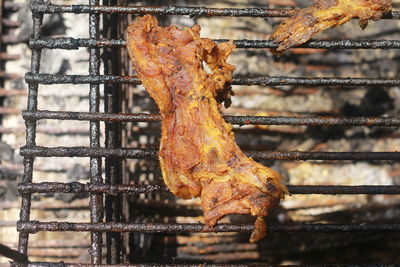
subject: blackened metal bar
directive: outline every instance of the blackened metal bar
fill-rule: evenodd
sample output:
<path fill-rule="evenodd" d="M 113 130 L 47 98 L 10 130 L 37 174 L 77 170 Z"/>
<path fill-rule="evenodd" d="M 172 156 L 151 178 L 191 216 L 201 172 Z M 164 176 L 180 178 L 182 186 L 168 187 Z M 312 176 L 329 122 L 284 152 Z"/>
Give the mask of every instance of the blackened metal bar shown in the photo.
<path fill-rule="evenodd" d="M 303 125 L 310 126 L 318 126 L 322 125 L 327 126 L 341 125 L 364 126 L 400 126 L 400 117 L 308 117 L 264 116 L 224 116 L 225 120 L 230 123 L 240 125 L 290 125 L 299 126 Z M 160 122 L 162 117 L 158 114 L 147 114 L 143 113 L 133 114 L 103 113 L 72 112 L 52 111 L 23 111 L 22 113 L 25 120 L 53 119 L 62 120 L 100 121 L 113 122 Z"/>
<path fill-rule="evenodd" d="M 56 262 L 32 262 L 27 265 L 29 267 L 123 267 L 185 267 L 199 267 L 199 264 L 153 264 L 155 263 L 148 264 L 144 263 L 138 264 L 126 264 L 122 265 L 110 264 L 104 264 L 98 265 L 88 264 Z M 203 266 L 210 267 L 393 267 L 399 264 L 381 264 L 377 263 L 373 264 L 318 264 L 284 265 L 266 264 L 259 263 L 255 264 L 207 264 Z"/>
<path fill-rule="evenodd" d="M 219 224 L 213 227 L 202 224 L 155 223 L 81 223 L 59 222 L 48 222 L 30 221 L 28 222 L 18 222 L 17 227 L 18 231 L 32 233 L 36 233 L 40 231 L 77 231 L 81 232 L 85 231 L 108 232 L 106 231 L 119 232 L 130 232 L 153 233 L 206 233 L 229 232 L 250 232 L 254 230 L 254 225 L 240 224 Z M 356 232 L 400 232 L 400 223 L 386 224 L 381 224 L 363 223 L 361 224 L 302 224 L 284 225 L 280 224 L 274 225 L 268 225 L 268 232 L 299 232 L 303 233 L 308 232 L 313 233 L 317 232 L 324 233 L 347 232 L 355 233 Z"/>
<path fill-rule="evenodd" d="M 31 7 L 35 12 L 50 13 L 74 13 L 78 14 L 83 13 L 111 13 L 134 14 L 139 14 L 143 15 L 147 14 L 174 15 L 203 16 L 224 16 L 247 17 L 288 17 L 294 14 L 297 11 L 286 9 L 272 9 L 250 8 L 217 8 L 195 7 L 167 6 L 156 7 L 136 6 L 127 7 L 117 6 L 110 7 L 106 6 L 73 5 L 35 4 Z M 400 14 L 396 11 L 392 11 L 383 16 L 384 19 L 400 19 Z"/>
<path fill-rule="evenodd" d="M 122 237 L 121 233 L 111 232 L 106 232 L 106 262 L 110 264 L 116 264 L 121 263 L 123 247 L 122 242 Z M 107 114 L 119 113 L 121 105 L 120 100 L 120 85 L 114 84 L 104 84 L 104 107 Z M 111 195 L 107 193 L 105 200 L 106 222 L 122 222 L 122 196 L 118 194 Z M 122 183 L 122 177 L 121 172 L 122 164 L 120 158 L 105 158 L 105 183 L 110 186 L 117 185 Z M 120 50 L 116 46 L 105 48 L 103 54 L 104 74 L 109 75 L 119 75 L 121 63 L 120 65 L 119 54 Z M 107 121 L 105 124 L 105 147 L 112 149 L 121 147 L 120 124 L 114 121 Z M 103 14 L 103 36 L 109 39 L 114 39 L 118 38 L 118 25 L 119 19 L 118 14 Z M 103 0 L 103 5 L 108 6 L 118 6 L 118 0 Z"/>
<path fill-rule="evenodd" d="M 71 183 L 41 182 L 43 183 L 19 184 L 18 186 L 18 190 L 21 194 L 32 193 L 102 193 L 110 195 L 117 195 L 122 193 L 126 194 L 135 195 L 144 193 L 159 192 L 170 192 L 165 186 L 155 185 L 124 185 L 120 184 L 112 185 L 104 184 L 106 185 L 95 185 L 88 183 L 84 184 L 75 182 Z M 290 194 L 323 194 L 327 195 L 346 194 L 400 194 L 400 186 L 392 185 L 368 185 L 346 186 L 324 185 L 287 185 Z"/>
<path fill-rule="evenodd" d="M 157 185 L 145 185 L 141 186 L 131 185 L 112 185 L 106 184 L 100 185 L 96 185 L 88 183 L 84 184 L 75 182 L 69 183 L 42 182 L 44 183 L 18 184 L 18 191 L 21 193 L 54 193 L 58 192 L 71 193 L 102 193 L 110 195 L 115 195 L 123 193 L 135 195 L 138 194 L 154 192 L 161 192 L 163 191 L 168 192 L 168 188 Z"/>
<path fill-rule="evenodd" d="M 369 86 L 373 85 L 386 86 L 400 86 L 400 79 L 362 78 L 325 78 L 289 77 L 269 77 L 265 76 L 251 77 L 243 77 L 237 76 L 233 78 L 232 85 L 247 85 L 270 86 L 285 86 L 289 85 L 308 86 Z M 85 84 L 89 83 L 93 84 L 112 83 L 123 83 L 137 85 L 142 84 L 137 76 L 119 76 L 97 75 L 60 75 L 27 73 L 25 76 L 27 83 L 54 84 Z"/>
<path fill-rule="evenodd" d="M 349 186 L 319 185 L 303 185 L 299 186 L 293 185 L 287 185 L 290 194 L 315 194 L 334 195 L 338 195 L 365 194 L 369 195 L 380 194 L 400 194 L 400 186 L 384 185 L 369 185 Z"/>
<path fill-rule="evenodd" d="M 52 148 L 36 146 L 32 147 L 26 146 L 25 147 L 21 147 L 20 152 L 22 156 L 46 157 L 120 157 L 142 159 L 158 159 L 158 150 L 150 149 L 121 148 L 115 149 L 80 147 L 56 147 Z M 246 152 L 247 155 L 256 159 L 281 160 L 356 160 L 360 161 L 381 160 L 392 160 L 396 161 L 400 160 L 400 152 L 302 152 L 298 151 L 286 152 L 265 152 L 258 151 L 254 152 Z"/>
<path fill-rule="evenodd" d="M 36 47 L 54 49 L 78 49 L 84 47 L 94 48 L 117 47 L 126 47 L 126 41 L 119 39 L 108 39 L 98 40 L 86 38 L 78 38 L 62 37 L 60 38 L 45 38 L 38 40 L 29 40 L 30 47 L 37 48 Z M 400 49 L 400 41 L 396 40 L 332 40 L 328 41 L 324 40 L 315 40 L 301 45 L 298 47 L 305 48 L 328 49 Z M 237 48 L 277 48 L 279 45 L 267 40 L 251 40 L 244 39 L 240 40 L 233 40 L 233 41 Z M 216 39 L 215 42 L 224 42 L 229 41 L 228 39 Z"/>
<path fill-rule="evenodd" d="M 90 203 L 91 223 L 97 223 L 102 222 L 103 216 L 103 194 L 90 194 Z M 90 251 L 92 264 L 100 264 L 102 261 L 102 233 L 98 232 L 91 232 L 91 247 Z M 102 184 L 101 166 L 102 160 L 100 157 L 90 157 L 90 182 L 93 184 Z M 100 71 L 100 56 L 98 48 L 91 48 L 89 51 L 89 75 L 99 75 Z M 89 112 L 99 112 L 99 99 L 100 101 L 99 85 L 94 83 L 90 83 L 89 104 Z M 100 125 L 99 121 L 90 121 L 90 148 L 100 148 Z M 97 39 L 99 38 L 99 22 L 100 18 L 98 14 L 90 13 L 89 16 L 89 34 L 90 38 Z M 99 4 L 99 0 L 89 0 L 90 6 L 97 5 Z"/>
<path fill-rule="evenodd" d="M 31 83 L 28 87 L 28 96 L 27 107 L 28 111 L 36 111 L 38 103 L 38 84 Z M 33 172 L 34 156 L 24 156 L 24 172 L 22 178 L 22 184 L 32 183 Z M 31 196 L 30 194 L 24 194 L 21 201 L 20 220 L 22 222 L 26 222 L 30 220 Z M 26 129 L 26 146 L 36 146 L 36 121 L 25 121 Z M 33 25 L 33 39 L 37 39 L 41 38 L 41 34 L 43 15 L 34 12 L 32 13 Z M 40 69 L 41 48 L 36 49 L 32 49 L 31 64 L 31 73 L 39 73 Z M 18 251 L 23 254 L 27 255 L 28 245 L 29 233 L 20 233 L 19 238 Z M 41 3 L 43 0 L 33 0 L 32 3 Z"/>

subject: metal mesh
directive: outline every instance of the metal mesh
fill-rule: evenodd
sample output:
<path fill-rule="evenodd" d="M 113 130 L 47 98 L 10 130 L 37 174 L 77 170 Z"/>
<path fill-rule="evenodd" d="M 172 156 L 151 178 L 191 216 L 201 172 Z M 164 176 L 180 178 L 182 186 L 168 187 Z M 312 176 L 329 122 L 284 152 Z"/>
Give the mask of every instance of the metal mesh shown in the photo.
<path fill-rule="evenodd" d="M 113 29 L 120 26 L 115 23 L 114 16 L 121 14 L 144 14 L 212 16 L 286 17 L 294 12 L 289 10 L 273 10 L 254 8 L 237 9 L 231 8 L 179 7 L 116 7 L 116 1 L 108 0 L 101 7 L 98 0 L 90 0 L 88 5 L 55 5 L 38 0 L 33 0 L 31 6 L 33 21 L 33 35 L 30 43 L 32 50 L 32 60 L 31 71 L 26 74 L 26 81 L 29 85 L 28 103 L 27 110 L 22 113 L 26 123 L 26 145 L 19 150 L 24 159 L 24 173 L 22 182 L 18 188 L 22 196 L 21 215 L 18 223 L 19 239 L 19 252 L 27 255 L 29 235 L 41 231 L 90 231 L 92 236 L 90 253 L 93 264 L 37 263 L 30 263 L 31 266 L 96 266 L 103 262 L 102 243 L 102 233 L 106 232 L 107 253 L 107 263 L 120 264 L 123 244 L 120 232 L 167 233 L 250 232 L 255 228 L 247 224 L 219 224 L 214 229 L 201 224 L 181 223 L 121 223 L 121 216 L 123 212 L 120 208 L 123 200 L 122 194 L 129 195 L 156 192 L 168 192 L 167 188 L 157 185 L 135 185 L 123 184 L 122 159 L 128 158 L 156 160 L 158 155 L 157 149 L 146 149 L 122 147 L 120 123 L 125 122 L 160 122 L 160 116 L 156 114 L 121 114 L 120 97 L 116 84 L 139 85 L 139 78 L 132 76 L 123 76 L 118 68 L 122 63 L 118 62 L 119 47 L 126 45 L 124 40 L 119 40 Z M 90 205 L 91 223 L 53 222 L 40 222 L 30 220 L 31 196 L 35 193 L 90 193 Z M 331 126 L 341 126 L 345 125 L 377 127 L 382 126 L 399 127 L 400 117 L 295 117 L 245 116 L 225 116 L 226 121 L 235 124 Z M 90 183 L 36 183 L 32 180 L 34 159 L 38 157 L 90 157 Z M 36 147 L 35 137 L 37 121 L 44 119 L 90 121 L 90 144 L 86 147 Z M 63 84 L 61 83 L 90 84 L 89 96 L 90 100 L 89 112 L 70 112 L 37 110 L 38 90 L 40 84 Z M 234 77 L 232 85 L 252 85 L 269 86 L 273 85 L 342 86 L 364 86 L 368 85 L 391 86 L 400 86 L 400 79 L 323 78 L 259 77 Z M 83 47 L 88 48 L 90 55 L 89 75 L 56 75 L 40 73 L 40 61 L 42 49 L 77 49 Z M 290 160 L 343 160 L 374 161 L 385 160 L 398 161 L 400 156 L 399 152 L 307 152 L 291 151 L 287 152 L 247 151 L 246 154 L 257 159 Z M 44 13 L 88 13 L 90 38 L 42 38 L 41 33 Z M 400 224 L 297 224 L 287 225 L 274 224 L 267 226 L 270 232 L 320 233 L 377 232 L 387 233 L 400 231 Z M 400 194 L 400 186 L 374 186 L 370 185 L 354 186 L 333 186 L 321 185 L 305 186 L 287 185 L 291 194 Z M 342 41 L 312 41 L 301 46 L 306 48 L 355 49 L 400 48 L 400 40 L 344 40 Z M 234 40 L 238 48 L 267 48 L 276 47 L 268 40 Z M 99 84 L 105 84 L 105 113 L 99 113 Z M 106 142 L 103 148 L 100 143 L 100 122 L 105 122 Z M 128 266 L 199 266 L 195 265 L 132 264 Z M 399 11 L 384 15 L 384 19 L 400 19 Z M 103 36 L 100 36 L 99 23 L 103 15 Z M 105 69 L 104 75 L 100 75 L 100 65 L 102 58 Z M 105 158 L 105 180 L 102 175 L 102 158 Z M 103 58 L 100 57 L 100 49 L 105 49 Z M 364 265 L 367 266 L 390 266 L 384 264 Z M 252 266 L 241 263 L 239 266 Z"/>

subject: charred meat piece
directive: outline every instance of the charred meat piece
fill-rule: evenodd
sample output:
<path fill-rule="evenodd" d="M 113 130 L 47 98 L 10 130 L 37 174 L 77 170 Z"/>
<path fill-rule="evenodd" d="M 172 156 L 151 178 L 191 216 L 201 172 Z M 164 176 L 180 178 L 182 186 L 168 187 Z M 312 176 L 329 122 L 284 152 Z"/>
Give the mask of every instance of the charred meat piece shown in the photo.
<path fill-rule="evenodd" d="M 258 217 L 250 241 L 254 242 L 265 236 L 266 228 L 263 218 L 271 207 L 277 205 L 287 190 L 281 183 L 281 176 L 275 171 L 260 164 L 245 156 L 235 142 L 232 126 L 224 121 L 219 111 L 218 101 L 229 101 L 230 89 L 226 84 L 232 81 L 232 73 L 235 67 L 225 62 L 235 46 L 231 42 L 216 44 L 211 39 L 200 38 L 200 27 L 197 25 L 191 28 L 179 29 L 175 26 L 160 28 L 156 19 L 149 14 L 136 20 L 127 30 L 127 45 L 129 54 L 138 75 L 146 89 L 159 106 L 162 118 L 162 137 L 159 157 L 164 180 L 168 187 L 176 196 L 186 199 L 201 196 L 205 222 L 208 226 L 213 226 L 223 217 L 228 214 L 250 214 Z M 209 73 L 203 68 L 203 64 L 208 64 Z"/>
<path fill-rule="evenodd" d="M 391 10 L 392 5 L 391 0 L 314 0 L 314 5 L 310 7 L 301 10 L 291 17 L 283 21 L 278 27 L 276 31 L 272 34 L 270 39 L 275 43 L 279 44 L 278 48 L 270 49 L 275 54 L 279 54 L 291 47 L 305 43 L 320 32 L 328 28 L 335 27 L 343 24 L 354 18 L 359 18 L 359 25 L 364 29 L 367 25 L 369 20 L 377 20 L 381 18 L 383 14 Z"/>

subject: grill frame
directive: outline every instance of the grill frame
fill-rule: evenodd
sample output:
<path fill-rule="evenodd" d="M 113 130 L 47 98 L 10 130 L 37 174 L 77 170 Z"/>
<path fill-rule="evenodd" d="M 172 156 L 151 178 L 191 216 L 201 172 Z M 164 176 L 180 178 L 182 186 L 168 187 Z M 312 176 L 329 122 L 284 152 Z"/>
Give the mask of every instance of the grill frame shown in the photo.
<path fill-rule="evenodd" d="M 118 76 L 118 69 L 106 69 L 104 75 L 100 75 L 100 48 L 115 49 L 125 45 L 125 41 L 116 39 L 112 32 L 104 33 L 109 39 L 100 39 L 99 25 L 100 13 L 110 22 L 113 15 L 120 14 L 148 14 L 210 16 L 287 17 L 293 13 L 289 10 L 272 10 L 255 8 L 237 9 L 224 9 L 197 7 L 118 7 L 113 0 L 104 1 L 111 6 L 99 6 L 99 0 L 89 0 L 89 5 L 60 6 L 51 4 L 45 4 L 43 0 L 33 0 L 31 6 L 33 21 L 33 37 L 30 42 L 32 50 L 32 60 L 31 71 L 25 75 L 29 86 L 27 111 L 23 113 L 26 124 L 26 146 L 22 148 L 20 153 L 24 158 L 24 176 L 18 189 L 22 196 L 20 220 L 18 224 L 20 253 L 27 254 L 29 234 L 39 231 L 92 231 L 91 252 L 92 264 L 36 263 L 31 263 L 30 266 L 96 266 L 102 263 L 102 232 L 107 232 L 107 262 L 116 264 L 121 262 L 121 251 L 122 241 L 120 233 L 125 231 L 156 232 L 184 232 L 253 231 L 253 225 L 228 225 L 220 224 L 212 230 L 200 224 L 133 224 L 119 223 L 121 211 L 109 212 L 123 201 L 118 197 L 120 193 L 135 194 L 146 192 L 166 192 L 167 188 L 154 185 L 139 187 L 121 184 L 121 163 L 118 158 L 157 158 L 157 150 L 120 148 L 119 124 L 123 122 L 159 121 L 160 117 L 155 114 L 119 114 L 116 89 L 115 84 L 140 84 L 139 78 L 132 76 Z M 90 192 L 90 201 L 91 223 L 85 224 L 62 222 L 41 223 L 30 219 L 31 194 L 57 192 L 71 193 Z M 90 121 L 90 147 L 54 148 L 38 147 L 35 142 L 37 121 L 41 119 L 81 120 Z M 74 157 L 90 157 L 90 184 L 71 183 L 34 183 L 32 179 L 34 157 Z M 88 113 L 43 111 L 37 109 L 38 88 L 40 84 L 56 84 L 54 83 L 90 84 L 90 105 Z M 304 118 L 280 117 L 225 116 L 226 121 L 242 125 L 254 124 L 297 125 L 321 125 L 400 126 L 400 117 L 308 117 Z M 43 48 L 57 49 L 77 49 L 81 47 L 89 48 L 90 61 L 89 75 L 62 75 L 40 74 L 40 57 Z M 400 85 L 399 79 L 317 78 L 265 77 L 235 77 L 233 85 L 253 85 L 272 86 L 277 85 L 338 86 L 363 86 L 367 85 L 396 86 Z M 88 13 L 90 38 L 40 38 L 44 13 Z M 400 160 L 400 152 L 294 152 L 251 152 L 247 154 L 256 158 L 282 160 Z M 370 225 L 296 224 L 298 225 L 269 225 L 269 231 L 298 232 L 335 232 L 376 231 L 399 232 L 400 224 Z M 288 186 L 292 194 L 400 194 L 400 186 Z M 341 41 L 312 41 L 301 46 L 306 48 L 349 49 L 400 49 L 400 41 L 394 40 L 343 40 Z M 270 42 L 263 40 L 235 40 L 239 48 L 269 48 L 276 46 Z M 99 113 L 99 84 L 105 84 L 106 113 Z M 100 145 L 100 121 L 106 122 L 106 144 L 103 149 Z M 400 11 L 384 15 L 384 19 L 400 19 Z M 102 176 L 101 163 L 104 156 L 106 165 L 104 182 Z M 110 49 L 103 58 L 109 61 L 113 53 Z M 183 264 L 175 265 L 145 265 L 139 266 L 192 266 Z M 102 223 L 105 210 L 107 223 Z M 367 266 L 390 266 L 384 264 L 366 265 Z M 105 208 L 103 204 L 103 194 L 105 194 Z M 213 266 L 228 266 L 223 264 Z"/>

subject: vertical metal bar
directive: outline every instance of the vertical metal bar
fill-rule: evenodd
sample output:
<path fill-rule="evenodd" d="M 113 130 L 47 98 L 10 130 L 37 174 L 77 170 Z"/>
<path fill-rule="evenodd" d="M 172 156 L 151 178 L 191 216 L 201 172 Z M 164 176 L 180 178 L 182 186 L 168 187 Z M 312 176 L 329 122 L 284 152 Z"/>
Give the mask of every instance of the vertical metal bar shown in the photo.
<path fill-rule="evenodd" d="M 38 95 L 38 83 L 30 83 L 28 87 L 29 88 L 27 106 L 27 110 L 32 111 L 37 111 Z M 31 194 L 23 194 L 21 203 L 20 220 L 22 222 L 26 222 L 30 220 Z M 26 128 L 26 146 L 35 146 L 36 130 L 36 120 L 30 120 L 25 122 Z M 23 184 L 32 182 L 33 170 L 34 157 L 26 156 L 24 159 L 24 171 L 22 179 Z M 32 39 L 40 39 L 42 26 L 43 16 L 42 14 L 34 13 L 32 14 L 33 22 L 33 34 Z M 31 73 L 39 73 L 40 68 L 41 48 L 36 48 L 32 49 L 31 66 Z M 24 232 L 19 233 L 19 242 L 18 249 L 20 253 L 27 254 L 29 233 Z M 42 3 L 42 0 L 34 0 L 30 3 L 33 5 Z"/>
<path fill-rule="evenodd" d="M 106 232 L 106 248 L 107 246 L 106 260 L 108 264 L 117 264 L 122 262 L 122 234 L 115 232 Z M 120 90 L 121 85 L 113 84 L 104 84 L 104 91 L 105 113 L 120 113 Z M 122 222 L 122 198 L 120 194 L 115 196 L 107 195 L 105 199 L 106 222 Z M 103 57 L 104 71 L 104 75 L 119 75 L 120 69 L 120 62 L 119 57 L 120 49 L 114 47 L 104 49 Z M 121 159 L 117 158 L 105 158 L 105 184 L 122 184 L 121 169 Z M 121 147 L 121 140 L 120 127 L 119 123 L 111 122 L 105 122 L 105 148 L 116 148 Z M 119 39 L 118 14 L 108 14 L 103 16 L 103 36 L 109 39 Z M 118 0 L 103 0 L 103 6 L 118 6 Z"/>
<path fill-rule="evenodd" d="M 94 223 L 101 222 L 103 218 L 103 194 L 91 194 L 90 199 L 91 222 Z M 93 232 L 91 235 L 91 248 L 90 252 L 93 264 L 100 264 L 102 261 L 102 232 Z M 93 184 L 102 184 L 101 170 L 102 158 L 96 158 L 90 157 L 90 182 Z M 91 48 L 89 52 L 89 75 L 99 75 L 100 65 L 100 56 L 98 48 Z M 89 102 L 89 112 L 99 112 L 99 101 L 100 97 L 98 84 L 90 84 Z M 90 121 L 90 147 L 95 148 L 100 147 L 100 123 L 95 121 Z M 99 38 L 99 14 L 91 13 L 89 15 L 89 32 L 90 38 L 97 39 Z M 89 5 L 99 5 L 99 0 L 89 0 Z"/>
<path fill-rule="evenodd" d="M 121 84 L 120 98 L 120 107 L 121 113 L 126 113 L 130 111 L 128 108 L 132 106 L 130 102 L 132 95 L 131 87 L 126 84 Z M 133 74 L 133 70 L 130 67 L 130 61 L 126 52 L 127 51 L 120 50 L 119 54 L 120 66 L 120 75 L 128 75 Z M 135 262 L 135 258 L 131 261 L 130 260 L 129 256 L 132 249 L 129 245 L 131 233 L 123 234 L 124 239 L 123 240 L 122 246 L 124 249 L 122 257 L 123 262 L 129 262 Z M 122 158 L 121 161 L 121 170 L 123 170 L 121 174 L 122 184 L 130 184 L 129 160 Z M 122 197 L 122 212 L 124 221 L 130 221 L 131 215 L 131 210 L 129 204 L 129 198 L 125 193 Z M 131 131 L 132 123 L 128 123 L 123 125 L 120 132 L 121 136 L 121 146 L 125 147 L 129 145 L 129 140 L 128 135 Z M 119 21 L 119 26 L 124 33 L 128 26 L 131 21 L 132 15 L 128 15 Z M 130 2 L 127 0 L 119 0 L 119 6 L 128 6 Z"/>

